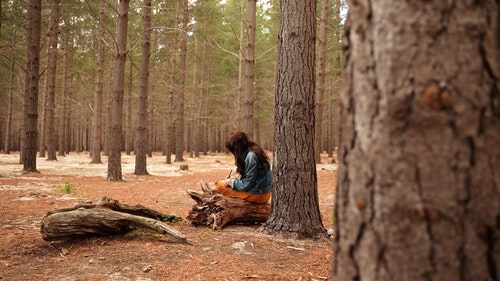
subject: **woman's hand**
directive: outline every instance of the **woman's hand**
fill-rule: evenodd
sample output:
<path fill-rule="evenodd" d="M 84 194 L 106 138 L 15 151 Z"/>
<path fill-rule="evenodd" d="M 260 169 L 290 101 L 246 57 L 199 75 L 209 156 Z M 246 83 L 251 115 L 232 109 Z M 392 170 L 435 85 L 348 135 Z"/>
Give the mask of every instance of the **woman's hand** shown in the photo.
<path fill-rule="evenodd" d="M 233 179 L 226 179 L 221 181 L 227 186 L 231 186 L 232 188 L 232 182 L 235 180 Z"/>

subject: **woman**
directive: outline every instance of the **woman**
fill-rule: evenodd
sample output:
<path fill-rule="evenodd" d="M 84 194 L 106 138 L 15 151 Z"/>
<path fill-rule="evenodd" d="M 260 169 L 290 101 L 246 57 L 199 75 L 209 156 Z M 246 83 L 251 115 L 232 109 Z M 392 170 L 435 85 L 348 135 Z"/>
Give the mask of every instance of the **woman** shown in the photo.
<path fill-rule="evenodd" d="M 234 156 L 237 168 L 238 177 L 225 179 L 216 183 L 216 189 L 226 196 L 243 199 L 252 202 L 262 204 L 267 202 L 271 196 L 271 181 L 272 175 L 270 161 L 264 150 L 256 143 L 250 140 L 244 132 L 240 131 L 234 131 L 228 137 L 225 146 Z"/>

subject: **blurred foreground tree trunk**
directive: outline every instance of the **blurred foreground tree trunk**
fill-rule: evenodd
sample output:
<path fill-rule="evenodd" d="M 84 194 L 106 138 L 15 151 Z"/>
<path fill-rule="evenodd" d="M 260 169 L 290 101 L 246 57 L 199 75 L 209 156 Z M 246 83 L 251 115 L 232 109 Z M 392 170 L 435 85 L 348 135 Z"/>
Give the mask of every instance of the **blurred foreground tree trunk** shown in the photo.
<path fill-rule="evenodd" d="M 377 0 L 373 1 L 354 1 L 350 8 L 350 19 L 346 89 L 341 96 L 341 107 L 338 185 L 336 197 L 336 280 L 500 280 L 500 78 L 499 1 L 407 1 Z"/>

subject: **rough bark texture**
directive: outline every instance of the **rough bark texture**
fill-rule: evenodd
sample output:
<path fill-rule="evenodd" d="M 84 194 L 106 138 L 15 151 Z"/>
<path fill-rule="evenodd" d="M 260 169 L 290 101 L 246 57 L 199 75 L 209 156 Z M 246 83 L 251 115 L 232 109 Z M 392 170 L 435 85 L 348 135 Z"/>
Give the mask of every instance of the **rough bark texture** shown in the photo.
<path fill-rule="evenodd" d="M 135 161 L 135 169 L 134 174 L 139 175 L 148 175 L 146 158 L 148 151 L 148 103 L 149 81 L 149 73 L 151 41 L 150 39 L 151 31 L 151 0 L 144 0 L 143 13 L 143 25 L 141 58 L 140 81 L 140 90 L 138 114 L 137 137 Z"/>
<path fill-rule="evenodd" d="M 196 203 L 186 218 L 195 226 L 201 225 L 210 227 L 215 230 L 221 230 L 226 224 L 243 223 L 253 223 L 264 222 L 268 219 L 270 211 L 270 204 L 256 204 L 241 199 L 226 197 L 218 192 L 206 182 L 202 181 L 200 184 L 202 192 L 190 190 L 186 190 L 189 195 Z"/>
<path fill-rule="evenodd" d="M 242 110 L 243 112 L 242 129 L 246 132 L 249 137 L 253 138 L 254 128 L 254 83 L 255 53 L 255 43 L 256 21 L 256 0 L 248 0 L 248 6 L 247 39 L 245 63 L 245 91 L 243 101 L 243 106 Z"/>
<path fill-rule="evenodd" d="M 29 2 L 27 36 L 27 48 L 25 88 L 25 96 L 24 100 L 25 104 L 25 127 L 24 131 L 25 135 L 25 142 L 23 148 L 24 152 L 22 156 L 23 171 L 30 172 L 36 172 L 36 157 L 38 132 L 37 128 L 38 116 L 38 103 L 39 81 L 40 76 L 39 72 L 41 25 L 41 0 L 34 0 Z"/>
<path fill-rule="evenodd" d="M 70 37 L 67 33 L 64 35 L 63 52 L 63 65 L 62 84 L 61 88 L 60 97 L 59 108 L 60 106 L 59 115 L 58 143 L 58 156 L 65 156 L 66 139 L 65 120 L 66 112 L 70 110 L 66 110 L 66 92 L 68 88 L 68 69 L 70 68 L 68 50 L 69 52 L 69 43 Z"/>
<path fill-rule="evenodd" d="M 56 146 L 57 148 L 55 129 L 55 107 L 56 85 L 57 66 L 58 44 L 60 10 L 60 0 L 52 0 L 51 20 L 49 33 L 48 46 L 49 50 L 48 55 L 48 82 L 46 96 L 47 100 L 46 119 L 46 135 L 41 137 L 46 137 L 47 153 L 47 160 L 57 160 L 56 153 Z"/>
<path fill-rule="evenodd" d="M 320 0 L 321 8 L 320 22 L 317 41 L 317 45 L 318 49 L 317 56 L 318 63 L 317 68 L 317 89 L 315 105 L 316 109 L 315 113 L 316 118 L 315 129 L 315 163 L 321 163 L 320 154 L 322 150 L 323 115 L 323 111 L 325 92 L 326 70 L 326 48 L 327 36 L 326 38 L 327 27 L 329 0 Z"/>
<path fill-rule="evenodd" d="M 316 0 L 281 0 L 281 20 L 278 46 L 279 52 L 277 83 L 275 101 L 274 142 L 275 146 L 273 164 L 273 196 L 271 204 L 271 214 L 269 219 L 263 227 L 266 232 L 289 234 L 296 236 L 316 236 L 325 231 L 321 221 L 319 210 L 316 168 L 314 150 L 314 137 L 315 115 L 314 111 L 315 97 L 315 60 Z"/>
<path fill-rule="evenodd" d="M 129 0 L 120 0 L 119 3 L 117 30 L 117 48 L 115 58 L 113 84 L 113 95 L 111 105 L 110 147 L 108 161 L 108 171 L 107 180 L 112 181 L 122 181 L 121 157 L 122 138 L 122 122 L 123 108 L 124 86 L 125 66 L 126 60 L 127 30 L 128 20 Z"/>
<path fill-rule="evenodd" d="M 180 45 L 179 78 L 179 89 L 176 96 L 176 106 L 175 129 L 175 161 L 184 161 L 183 154 L 185 149 L 184 134 L 184 107 L 185 91 L 186 69 L 187 41 L 188 24 L 189 12 L 188 8 L 189 6 L 188 0 L 183 0 L 183 10 L 182 31 Z"/>
<path fill-rule="evenodd" d="M 14 92 L 14 76 L 15 64 L 13 60 L 10 65 L 9 84 L 8 96 L 7 113 L 5 125 L 4 153 L 6 154 L 10 154 L 10 137 L 12 125 L 13 100 Z"/>
<path fill-rule="evenodd" d="M 336 198 L 337 245 L 336 252 L 336 280 L 500 280 L 500 135 L 499 2 L 494 0 L 480 1 L 424 1 L 362 0 L 351 2 L 347 74 L 347 86 L 341 97 L 341 126 L 339 158 L 338 188 Z"/>
<path fill-rule="evenodd" d="M 99 31 L 100 39 L 98 45 L 98 53 L 96 71 L 96 81 L 94 97 L 94 106 L 92 128 L 93 132 L 92 135 L 91 158 L 91 163 L 96 164 L 102 163 L 101 158 L 101 146 L 102 124 L 103 93 L 104 85 L 104 77 L 105 47 L 104 37 L 106 32 L 104 22 L 106 10 L 105 7 L 104 0 L 99 0 Z"/>
<path fill-rule="evenodd" d="M 162 222 L 167 221 L 178 221 L 180 217 L 173 215 L 166 215 L 140 205 L 132 205 L 122 204 L 111 198 L 103 197 L 96 204 L 88 203 L 80 203 L 70 208 L 60 209 L 48 212 L 41 222 L 41 232 L 43 240 L 59 240 L 92 236 L 97 235 L 112 235 L 125 233 L 137 227 L 150 229 L 165 235 L 180 243 L 188 243 L 185 236 L 182 233 Z"/>

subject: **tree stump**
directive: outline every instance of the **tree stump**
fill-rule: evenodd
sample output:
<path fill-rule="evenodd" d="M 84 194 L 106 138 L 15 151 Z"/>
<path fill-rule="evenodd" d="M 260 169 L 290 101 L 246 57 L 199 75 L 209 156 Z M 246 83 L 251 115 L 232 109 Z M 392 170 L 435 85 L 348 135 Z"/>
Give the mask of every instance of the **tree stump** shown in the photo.
<path fill-rule="evenodd" d="M 183 234 L 162 221 L 177 221 L 181 219 L 178 215 L 166 215 L 140 205 L 133 205 L 121 204 L 116 200 L 106 197 L 102 197 L 96 204 L 88 203 L 79 203 L 72 207 L 54 210 L 47 213 L 42 220 L 41 225 L 41 230 L 42 238 L 47 241 L 84 237 L 95 235 L 108 235 L 123 234 L 130 231 L 135 227 L 150 229 L 159 233 L 167 236 L 177 242 L 182 243 L 189 243 Z"/>
<path fill-rule="evenodd" d="M 202 192 L 191 190 L 186 190 L 189 195 L 196 203 L 186 218 L 195 226 L 201 225 L 210 227 L 215 230 L 221 230 L 226 224 L 243 223 L 251 223 L 264 222 L 268 219 L 270 212 L 270 204 L 258 204 L 246 201 L 241 199 L 224 196 L 212 187 L 205 181 L 201 181 L 200 184 Z"/>

